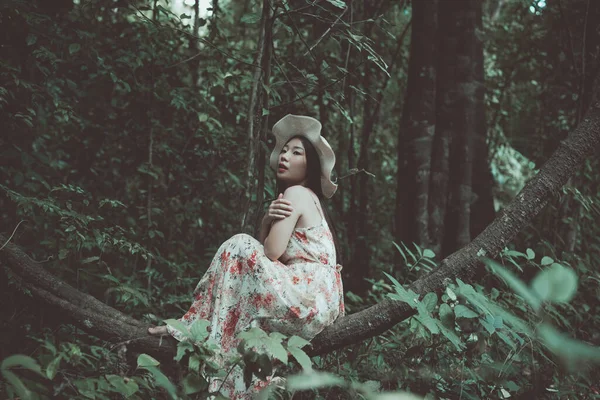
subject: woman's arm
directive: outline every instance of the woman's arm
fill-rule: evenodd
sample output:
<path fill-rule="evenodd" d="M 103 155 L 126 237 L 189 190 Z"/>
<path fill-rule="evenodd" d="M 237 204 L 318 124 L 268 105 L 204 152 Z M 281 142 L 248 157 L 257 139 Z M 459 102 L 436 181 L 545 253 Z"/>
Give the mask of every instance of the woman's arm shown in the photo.
<path fill-rule="evenodd" d="M 261 244 L 264 244 L 266 238 L 270 230 L 270 228 L 272 221 L 269 219 L 267 214 L 266 213 L 261 222 L 261 224 L 259 232 L 259 240 Z"/>
<path fill-rule="evenodd" d="M 288 244 L 289 240 L 298 220 L 302 216 L 301 200 L 308 195 L 305 188 L 301 186 L 293 186 L 285 190 L 283 197 L 291 203 L 293 210 L 289 216 L 273 223 L 269 232 L 264 242 L 265 255 L 270 259 L 274 261 L 278 259 L 284 252 Z"/>
<path fill-rule="evenodd" d="M 287 200 L 283 198 L 283 194 L 279 194 L 279 196 L 273 201 L 271 203 L 261 222 L 259 233 L 259 240 L 261 244 L 263 244 L 270 231 L 271 225 L 274 221 L 280 220 L 286 218 L 291 215 L 293 209 L 291 203 Z"/>

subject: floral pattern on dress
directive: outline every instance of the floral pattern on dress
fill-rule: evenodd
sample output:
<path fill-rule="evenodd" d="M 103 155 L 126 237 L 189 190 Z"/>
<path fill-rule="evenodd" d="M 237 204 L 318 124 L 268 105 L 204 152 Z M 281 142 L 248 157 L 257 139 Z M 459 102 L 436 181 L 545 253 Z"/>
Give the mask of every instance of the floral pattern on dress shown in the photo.
<path fill-rule="evenodd" d="M 258 327 L 268 332 L 277 331 L 289 336 L 294 335 L 310 340 L 344 313 L 343 289 L 340 273 L 341 267 L 335 264 L 336 256 L 332 235 L 323 217 L 321 224 L 313 227 L 295 229 L 284 253 L 278 261 L 272 261 L 265 255 L 263 245 L 253 237 L 245 234 L 235 235 L 222 244 L 215 255 L 210 266 L 193 292 L 193 301 L 188 312 L 179 320 L 188 326 L 199 319 L 209 320 L 210 337 L 222 348 L 214 362 L 224 367 L 228 360 L 237 354 L 236 348 L 241 340 L 236 337 L 239 333 L 252 327 Z M 224 382 L 219 378 L 212 378 L 208 390 L 215 391 L 221 388 L 221 393 L 231 399 L 249 399 L 269 383 L 255 379 L 247 390 L 244 383 L 242 368 L 235 367 Z M 169 333 L 178 340 L 183 340 L 179 332 L 168 327 Z"/>

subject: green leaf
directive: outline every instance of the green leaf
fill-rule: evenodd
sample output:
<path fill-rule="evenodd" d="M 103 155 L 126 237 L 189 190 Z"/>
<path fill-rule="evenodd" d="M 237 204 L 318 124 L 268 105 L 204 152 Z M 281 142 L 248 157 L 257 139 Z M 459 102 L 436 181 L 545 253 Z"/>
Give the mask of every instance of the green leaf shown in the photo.
<path fill-rule="evenodd" d="M 487 330 L 490 335 L 494 333 L 496 329 L 494 325 L 494 317 L 490 315 L 486 315 L 486 317 L 481 319 L 480 320 L 481 325 Z"/>
<path fill-rule="evenodd" d="M 403 258 L 404 259 L 404 263 L 407 264 L 408 262 L 403 250 L 402 249 L 397 243 L 393 242 L 392 243 L 396 248 L 400 254 Z"/>
<path fill-rule="evenodd" d="M 177 398 L 176 387 L 170 381 L 157 367 L 153 366 L 144 367 L 152 374 L 157 385 L 164 388 L 174 400 Z"/>
<path fill-rule="evenodd" d="M 283 334 L 279 332 L 275 331 L 270 333 L 269 334 L 269 338 L 278 342 L 279 343 L 281 343 L 284 339 L 288 338 Z"/>
<path fill-rule="evenodd" d="M 569 302 L 574 296 L 577 290 L 578 282 L 578 278 L 575 272 L 571 269 L 563 266 L 557 263 L 553 263 L 550 267 L 538 273 L 533 280 L 531 285 L 533 290 L 542 300 L 560 303 Z"/>
<path fill-rule="evenodd" d="M 37 398 L 33 392 L 27 388 L 27 387 L 16 374 L 9 370 L 14 367 L 24 368 L 34 372 L 45 378 L 45 375 L 41 372 L 41 368 L 33 358 L 19 354 L 12 355 L 4 359 L 0 365 L 0 373 L 3 377 L 5 381 L 9 383 L 21 399 L 30 399 Z"/>
<path fill-rule="evenodd" d="M 288 349 L 292 347 L 298 348 L 302 348 L 310 345 L 310 342 L 298 336 L 293 336 L 289 337 L 287 345 Z"/>
<path fill-rule="evenodd" d="M 446 327 L 440 320 L 435 319 L 434 321 L 438 326 L 440 333 L 446 338 L 455 346 L 456 350 L 461 351 L 465 348 L 464 344 L 458 336 L 456 335 L 454 325 L 450 328 Z"/>
<path fill-rule="evenodd" d="M 484 258 L 483 262 L 490 267 L 492 271 L 499 276 L 514 290 L 516 294 L 522 297 L 534 310 L 538 310 L 541 305 L 541 301 L 534 291 L 530 290 L 528 286 L 509 271 L 496 262 L 490 259 Z"/>
<path fill-rule="evenodd" d="M 333 374 L 325 372 L 318 372 L 313 370 L 310 372 L 289 376 L 287 379 L 286 385 L 287 389 L 291 391 L 313 389 L 335 386 L 344 386 L 345 382 L 343 378 Z"/>
<path fill-rule="evenodd" d="M 27 369 L 36 373 L 41 376 L 45 378 L 46 376 L 42 373 L 41 368 L 36 361 L 32 358 L 28 356 L 19 354 L 9 356 L 4 359 L 0 365 L 0 370 L 7 370 L 13 367 L 18 367 Z"/>
<path fill-rule="evenodd" d="M 129 397 L 135 393 L 139 390 L 139 386 L 134 380 L 130 379 L 126 379 L 117 375 L 111 374 L 105 376 L 106 380 L 110 383 L 113 388 L 116 389 L 115 391 L 121 394 L 125 397 Z"/>
<path fill-rule="evenodd" d="M 437 296 L 435 293 L 431 292 L 426 294 L 422 300 L 422 302 L 425 306 L 428 312 L 433 312 L 437 304 L 438 300 Z"/>
<path fill-rule="evenodd" d="M 405 302 L 414 309 L 418 300 L 419 296 L 411 290 L 404 289 L 398 281 L 390 275 L 385 272 L 383 272 L 393 283 L 396 294 L 387 294 L 391 299 Z"/>
<path fill-rule="evenodd" d="M 176 398 L 176 388 L 162 372 L 157 368 L 160 364 L 157 360 L 150 356 L 146 354 L 141 354 L 138 356 L 137 363 L 138 367 L 145 369 L 151 373 L 155 380 L 156 384 L 164 388 L 169 393 L 172 398 Z"/>
<path fill-rule="evenodd" d="M 189 374 L 184 378 L 182 382 L 185 394 L 190 395 L 208 389 L 208 383 L 203 377 L 193 374 Z"/>
<path fill-rule="evenodd" d="M 182 341 L 177 344 L 177 352 L 175 357 L 174 358 L 175 361 L 180 361 L 184 357 L 187 352 L 192 352 L 194 348 L 192 344 L 188 341 Z"/>
<path fill-rule="evenodd" d="M 457 300 L 457 297 L 453 290 L 449 287 L 446 288 L 446 293 L 450 299 L 450 300 L 455 301 Z"/>
<path fill-rule="evenodd" d="M 427 258 L 431 258 L 431 259 L 435 258 L 435 254 L 432 250 L 428 249 L 425 249 L 423 252 L 423 256 Z"/>
<path fill-rule="evenodd" d="M 444 303 L 443 302 L 440 306 L 439 311 L 439 316 L 441 321 L 444 326 L 450 329 L 454 329 L 454 321 L 455 317 L 454 313 L 452 309 L 448 304 Z"/>
<path fill-rule="evenodd" d="M 287 352 L 283 346 L 279 343 L 275 341 L 271 341 L 268 345 L 269 352 L 270 351 L 273 355 L 273 356 L 281 361 L 285 364 L 287 364 L 288 360 L 288 356 Z"/>
<path fill-rule="evenodd" d="M 551 265 L 554 261 L 551 257 L 545 256 L 544 256 L 541 261 L 541 265 L 544 266 Z"/>
<path fill-rule="evenodd" d="M 37 41 L 37 36 L 33 35 L 34 34 L 29 34 L 26 39 L 26 42 L 27 46 L 30 46 L 36 43 Z"/>
<path fill-rule="evenodd" d="M 293 356 L 303 369 L 305 371 L 311 371 L 312 369 L 312 364 L 310 358 L 304 351 L 299 348 L 295 347 L 288 347 L 288 350 L 292 356 Z"/>
<path fill-rule="evenodd" d="M 241 22 L 244 23 L 249 24 L 253 24 L 259 22 L 261 19 L 261 15 L 258 13 L 250 13 L 243 16 L 242 15 Z"/>
<path fill-rule="evenodd" d="M 369 396 L 369 400 L 421 400 L 424 398 L 411 393 L 405 392 L 400 392 L 396 391 L 398 392 L 377 393 L 372 396 Z"/>
<path fill-rule="evenodd" d="M 590 345 L 581 341 L 575 340 L 564 334 L 558 331 L 553 327 L 544 323 L 539 326 L 537 331 L 542 341 L 548 348 L 550 350 L 572 366 L 579 361 L 594 361 L 600 364 L 600 347 Z"/>
<path fill-rule="evenodd" d="M 10 371 L 2 369 L 1 373 L 4 378 L 13 388 L 20 398 L 25 399 L 34 399 L 33 394 L 18 377 L 17 375 Z"/>
<path fill-rule="evenodd" d="M 146 368 L 152 366 L 157 366 L 161 364 L 157 361 L 157 360 L 150 356 L 146 354 L 143 353 L 138 356 L 137 362 L 137 366 L 141 368 Z"/>
<path fill-rule="evenodd" d="M 199 372 L 200 368 L 200 360 L 199 356 L 195 355 L 191 355 L 188 361 L 188 368 L 193 371 L 198 372 Z"/>
<path fill-rule="evenodd" d="M 79 51 L 81 47 L 80 44 L 76 43 L 71 43 L 68 48 L 69 52 L 71 55 Z"/>
<path fill-rule="evenodd" d="M 464 305 L 459 304 L 454 307 L 454 313 L 456 318 L 469 318 L 467 319 L 474 318 L 475 318 L 479 315 Z"/>
<path fill-rule="evenodd" d="M 175 319 L 168 319 L 163 321 L 170 327 L 178 331 L 185 337 L 190 337 L 190 332 L 187 325 L 186 325 L 180 321 Z"/>
<path fill-rule="evenodd" d="M 202 319 L 198 319 L 192 323 L 190 328 L 191 338 L 196 342 L 203 342 L 207 338 L 209 334 L 208 329 L 210 322 Z"/>
<path fill-rule="evenodd" d="M 526 251 L 526 255 L 528 260 L 533 260 L 535 257 L 535 252 L 531 249 L 529 247 Z"/>
<path fill-rule="evenodd" d="M 346 4 L 341 0 L 327 0 L 329 3 L 336 7 L 341 9 L 345 9 L 346 8 Z"/>
<path fill-rule="evenodd" d="M 55 377 L 62 358 L 64 356 L 60 355 L 56 357 L 47 365 L 46 370 L 46 375 L 51 381 Z"/>

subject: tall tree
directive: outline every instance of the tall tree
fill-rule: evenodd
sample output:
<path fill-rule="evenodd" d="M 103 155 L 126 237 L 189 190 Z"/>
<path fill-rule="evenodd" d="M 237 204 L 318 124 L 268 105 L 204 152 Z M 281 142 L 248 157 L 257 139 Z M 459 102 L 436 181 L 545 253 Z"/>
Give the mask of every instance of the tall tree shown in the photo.
<path fill-rule="evenodd" d="M 395 216 L 396 240 L 408 243 L 414 242 L 421 246 L 429 245 L 428 230 L 428 203 L 432 140 L 435 127 L 436 59 L 437 7 L 438 0 L 413 1 L 412 14 L 412 26 L 408 80 L 398 138 L 397 158 L 398 162 L 396 205 Z"/>
<path fill-rule="evenodd" d="M 474 99 L 475 103 L 475 133 L 472 141 L 473 155 L 472 198 L 470 210 L 471 215 L 470 222 L 470 237 L 476 237 L 487 226 L 492 222 L 495 216 L 493 193 L 494 182 L 490 166 L 487 123 L 485 101 L 484 47 L 481 37 L 483 31 L 482 8 L 477 6 L 476 12 L 475 41 L 474 54 L 472 60 L 475 73 L 474 82 L 476 86 Z M 500 0 L 498 4 L 498 8 L 502 5 Z"/>
<path fill-rule="evenodd" d="M 470 242 L 470 211 L 473 198 L 472 190 L 473 158 L 473 141 L 477 127 L 477 113 L 482 108 L 477 106 L 477 100 L 482 101 L 482 85 L 478 78 L 478 62 L 480 66 L 483 59 L 476 29 L 480 26 L 482 1 L 477 0 L 462 0 L 454 2 L 439 2 L 439 35 L 440 55 L 437 66 L 437 114 L 432 159 L 432 167 L 429 206 L 429 227 L 431 248 L 446 255 Z"/>
<path fill-rule="evenodd" d="M 264 79 L 269 80 L 266 72 L 270 71 L 270 61 L 271 31 L 272 27 L 271 18 L 272 11 L 270 1 L 263 0 L 259 36 L 254 63 L 251 94 L 248 105 L 247 118 L 248 123 L 247 130 L 247 165 L 245 186 L 242 195 L 242 218 L 240 227 L 242 231 L 252 231 L 256 221 L 251 216 L 253 212 L 252 194 L 257 191 L 257 177 L 255 173 L 258 163 L 264 166 L 264 162 L 257 163 L 257 158 L 261 156 L 259 140 L 262 136 L 264 116 L 262 112 L 262 106 L 266 95 L 264 85 Z M 254 207 L 260 206 L 254 203 Z"/>

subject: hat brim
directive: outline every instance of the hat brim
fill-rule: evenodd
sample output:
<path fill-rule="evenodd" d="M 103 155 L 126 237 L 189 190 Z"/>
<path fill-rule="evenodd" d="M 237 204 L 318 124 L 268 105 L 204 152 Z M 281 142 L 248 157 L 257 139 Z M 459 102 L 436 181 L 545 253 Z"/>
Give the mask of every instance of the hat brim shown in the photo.
<path fill-rule="evenodd" d="M 311 117 L 288 114 L 276 123 L 273 127 L 272 132 L 276 139 L 276 143 L 270 157 L 270 165 L 273 170 L 276 171 L 281 150 L 290 139 L 297 136 L 301 136 L 307 138 L 315 148 L 319 157 L 321 165 L 321 187 L 323 195 L 327 198 L 331 198 L 337 189 L 337 185 L 332 182 L 331 175 L 335 162 L 335 154 L 326 139 L 321 136 L 320 132 L 322 127 L 319 121 Z"/>

